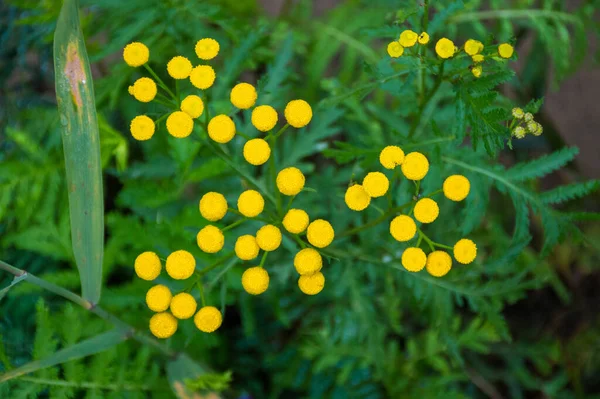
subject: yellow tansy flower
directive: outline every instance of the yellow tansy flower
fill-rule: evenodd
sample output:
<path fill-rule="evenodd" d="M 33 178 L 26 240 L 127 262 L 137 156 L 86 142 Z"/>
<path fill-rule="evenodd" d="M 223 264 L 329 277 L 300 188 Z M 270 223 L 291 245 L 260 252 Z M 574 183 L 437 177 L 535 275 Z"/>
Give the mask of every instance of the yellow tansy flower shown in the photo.
<path fill-rule="evenodd" d="M 274 128 L 277 123 L 278 119 L 278 115 L 274 108 L 268 105 L 261 105 L 253 109 L 251 119 L 252 124 L 256 127 L 259 131 L 266 132 Z"/>
<path fill-rule="evenodd" d="M 262 267 L 256 266 L 258 267 L 252 267 L 245 270 L 242 276 L 242 286 L 246 292 L 252 295 L 259 295 L 263 293 L 268 289 L 269 283 L 269 275 L 267 271 Z"/>
<path fill-rule="evenodd" d="M 138 42 L 134 42 L 129 44 L 124 48 L 123 55 L 124 60 L 129 66 L 133 67 L 137 67 L 141 66 L 147 62 L 149 58 L 149 50 L 147 46 L 142 43 Z"/>
<path fill-rule="evenodd" d="M 167 71 L 169 75 L 175 79 L 185 79 L 189 77 L 192 70 L 192 64 L 186 57 L 180 56 L 176 56 L 171 59 L 167 64 Z"/>
<path fill-rule="evenodd" d="M 298 285 L 300 289 L 304 294 L 309 295 L 315 295 L 322 291 L 324 287 L 325 281 L 324 275 L 320 272 L 310 275 L 301 275 L 298 281 Z"/>
<path fill-rule="evenodd" d="M 504 43 L 498 46 L 498 53 L 501 57 L 506 59 L 511 58 L 514 52 L 514 50 L 513 46 L 507 43 Z"/>
<path fill-rule="evenodd" d="M 188 319 L 192 317 L 196 311 L 197 307 L 197 303 L 193 296 L 186 292 L 182 292 L 174 296 L 171 301 L 170 306 L 171 313 L 178 319 Z"/>
<path fill-rule="evenodd" d="M 387 48 L 387 52 L 389 56 L 393 58 L 397 58 L 402 56 L 404 51 L 404 47 L 397 41 L 393 41 L 388 44 Z"/>
<path fill-rule="evenodd" d="M 412 180 L 420 180 L 424 178 L 428 172 L 429 168 L 429 163 L 426 157 L 422 154 L 418 152 L 414 152 L 407 154 L 401 166 L 401 169 L 406 178 Z"/>
<path fill-rule="evenodd" d="M 147 281 L 151 281 L 155 279 L 159 276 L 162 267 L 161 262 L 157 254 L 153 252 L 148 251 L 144 252 L 137 256 L 134 267 L 137 276 Z"/>
<path fill-rule="evenodd" d="M 167 118 L 166 125 L 168 133 L 177 138 L 184 138 L 190 135 L 193 129 L 193 119 L 186 113 L 182 111 L 175 111 L 170 114 Z"/>
<path fill-rule="evenodd" d="M 390 234 L 398 241 L 403 242 L 408 241 L 414 237 L 416 233 L 417 229 L 414 220 L 410 217 L 406 215 L 399 215 L 392 220 L 390 224 Z"/>
<path fill-rule="evenodd" d="M 257 93 L 255 87 L 248 83 L 238 83 L 231 91 L 230 96 L 230 100 L 233 105 L 239 109 L 248 109 L 252 107 L 256 103 L 257 97 Z"/>
<path fill-rule="evenodd" d="M 403 151 L 400 147 L 396 146 L 386 146 L 381 152 L 379 158 L 380 162 L 384 168 L 389 169 L 393 169 L 397 166 L 402 164 L 404 160 L 405 156 Z"/>
<path fill-rule="evenodd" d="M 513 130 L 512 135 L 518 139 L 520 139 L 524 138 L 527 132 L 522 126 L 518 126 Z"/>
<path fill-rule="evenodd" d="M 213 222 L 217 221 L 221 219 L 225 216 L 227 212 L 228 206 L 227 202 L 225 198 L 221 193 L 215 192 L 208 192 L 202 196 L 199 202 L 199 209 L 202 216 L 207 220 Z"/>
<path fill-rule="evenodd" d="M 437 54 L 440 58 L 446 59 L 452 57 L 455 53 L 456 48 L 453 42 L 450 40 L 446 38 L 442 38 L 436 43 L 435 50 Z"/>
<path fill-rule="evenodd" d="M 279 191 L 283 194 L 289 196 L 297 195 L 304 187 L 305 182 L 305 178 L 302 172 L 298 168 L 294 167 L 289 167 L 280 171 L 277 176 L 276 180 L 276 184 Z"/>
<path fill-rule="evenodd" d="M 465 51 L 468 55 L 473 56 L 480 53 L 483 50 L 484 46 L 482 42 L 472 39 L 468 39 L 470 40 L 467 40 L 464 46 Z"/>
<path fill-rule="evenodd" d="M 194 322 L 197 328 L 202 331 L 207 333 L 211 333 L 218 329 L 222 323 L 222 316 L 219 310 L 212 306 L 204 306 L 198 311 L 194 317 Z"/>
<path fill-rule="evenodd" d="M 347 205 L 351 210 L 358 211 L 362 211 L 368 207 L 370 203 L 371 198 L 367 192 L 361 184 L 355 184 L 347 188 L 344 199 Z"/>
<path fill-rule="evenodd" d="M 363 184 L 362 185 L 370 197 L 375 198 L 381 197 L 386 194 L 389 188 L 389 181 L 385 174 L 378 172 L 369 172 L 363 180 Z"/>
<path fill-rule="evenodd" d="M 139 101 L 146 103 L 152 101 L 155 97 L 157 93 L 157 87 L 155 83 L 151 78 L 143 77 L 138 79 L 134 82 L 132 90 L 134 98 Z"/>
<path fill-rule="evenodd" d="M 243 235 L 237 238 L 234 249 L 237 257 L 242 260 L 248 261 L 254 259 L 258 256 L 260 250 L 257 241 L 255 237 L 251 235 Z"/>
<path fill-rule="evenodd" d="M 291 233 L 295 234 L 299 234 L 306 230 L 309 223 L 309 217 L 307 213 L 303 210 L 299 209 L 290 209 L 286 214 L 283 220 L 283 225 L 286 230 Z"/>
<path fill-rule="evenodd" d="M 422 223 L 431 223 L 438 217 L 439 213 L 439 208 L 437 203 L 433 199 L 429 198 L 421 198 L 416 204 L 414 210 L 414 215 L 417 220 Z"/>
<path fill-rule="evenodd" d="M 177 330 L 178 324 L 177 320 L 174 316 L 167 312 L 159 313 L 152 316 L 149 323 L 149 327 L 152 334 L 156 337 L 161 339 L 165 339 L 171 337 Z"/>
<path fill-rule="evenodd" d="M 453 250 L 454 258 L 460 263 L 464 264 L 468 264 L 472 263 L 475 259 L 477 254 L 477 249 L 476 245 L 472 240 L 463 238 L 454 245 Z"/>
<path fill-rule="evenodd" d="M 149 140 L 155 132 L 155 124 L 153 120 L 149 117 L 145 115 L 139 115 L 134 118 L 131 122 L 130 127 L 130 131 L 135 140 L 142 141 Z"/>
<path fill-rule="evenodd" d="M 400 34 L 399 43 L 405 48 L 414 46 L 416 43 L 418 38 L 418 34 L 415 32 L 411 30 L 405 30 Z"/>
<path fill-rule="evenodd" d="M 211 66 L 207 65 L 200 65 L 193 68 L 190 74 L 190 83 L 197 88 L 204 90 L 210 88 L 213 84 L 216 78 L 216 75 L 214 70 Z"/>
<path fill-rule="evenodd" d="M 261 227 L 256 234 L 256 240 L 259 247 L 263 250 L 268 252 L 276 250 L 280 245 L 282 240 L 282 236 L 281 232 L 279 228 L 273 225 L 266 225 Z"/>
<path fill-rule="evenodd" d="M 235 136 L 236 130 L 235 125 L 232 119 L 226 115 L 222 114 L 216 116 L 211 119 L 208 125 L 208 134 L 210 138 L 214 141 L 218 143 L 224 144 L 229 142 Z"/>
<path fill-rule="evenodd" d="M 197 244 L 200 249 L 204 252 L 209 253 L 217 253 L 223 248 L 224 244 L 224 236 L 222 232 L 218 227 L 211 225 L 207 225 L 198 232 L 197 237 Z"/>
<path fill-rule="evenodd" d="M 147 291 L 146 298 L 146 303 L 149 309 L 155 312 L 162 312 L 168 309 L 172 299 L 172 294 L 168 287 L 164 285 L 157 285 L 152 287 Z"/>
<path fill-rule="evenodd" d="M 405 269 L 411 272 L 417 272 L 423 269 L 426 265 L 427 257 L 423 250 L 419 248 L 414 247 L 410 247 L 405 249 L 402 255 L 401 262 Z"/>
<path fill-rule="evenodd" d="M 322 219 L 317 219 L 309 224 L 307 231 L 307 238 L 310 244 L 318 248 L 323 248 L 328 246 L 333 241 L 335 234 L 334 230 L 330 223 Z"/>
<path fill-rule="evenodd" d="M 477 78 L 481 77 L 482 73 L 482 67 L 481 65 L 477 65 L 471 69 L 471 71 L 474 77 Z"/>
<path fill-rule="evenodd" d="M 461 201 L 465 199 L 468 195 L 470 190 L 470 182 L 465 176 L 461 175 L 452 175 L 445 179 L 443 186 L 443 190 L 445 197 L 453 201 Z"/>
<path fill-rule="evenodd" d="M 484 61 L 484 56 L 481 54 L 476 54 L 471 57 L 474 63 L 480 63 Z"/>
<path fill-rule="evenodd" d="M 301 128 L 309 124 L 311 120 L 313 115 L 311 106 L 305 100 L 297 99 L 289 102 L 286 106 L 284 113 L 286 119 L 288 124 L 296 128 Z"/>
<path fill-rule="evenodd" d="M 419 35 L 418 40 L 419 44 L 423 44 L 423 45 L 428 43 L 430 39 L 430 37 L 428 33 L 427 32 L 423 32 Z"/>
<path fill-rule="evenodd" d="M 319 252 L 312 248 L 304 248 L 297 253 L 294 258 L 294 266 L 297 272 L 301 275 L 311 275 L 315 273 L 320 271 L 322 267 L 322 258 Z"/>
<path fill-rule="evenodd" d="M 203 38 L 198 41 L 195 46 L 195 52 L 198 58 L 205 60 L 210 60 L 214 58 L 218 55 L 220 48 L 219 43 L 215 40 L 211 38 Z"/>
<path fill-rule="evenodd" d="M 187 95 L 183 100 L 180 107 L 181 111 L 185 112 L 192 118 L 197 118 L 201 116 L 204 110 L 204 105 L 203 101 L 199 96 L 195 95 Z"/>
<path fill-rule="evenodd" d="M 243 148 L 243 155 L 246 161 L 251 164 L 257 166 L 264 164 L 269 158 L 271 154 L 271 150 L 269 144 L 263 139 L 259 138 L 255 138 L 247 141 Z"/>
<path fill-rule="evenodd" d="M 449 254 L 443 251 L 437 250 L 429 254 L 427 258 L 426 268 L 429 274 L 435 277 L 440 277 L 445 275 L 451 270 L 452 260 Z"/>
<path fill-rule="evenodd" d="M 246 190 L 238 197 L 237 205 L 239 212 L 245 216 L 250 218 L 258 216 L 262 212 L 264 208 L 264 200 L 261 194 L 254 190 Z"/>
<path fill-rule="evenodd" d="M 195 259 L 192 254 L 184 250 L 179 250 L 174 252 L 169 255 L 166 261 L 166 270 L 170 277 L 177 280 L 181 280 L 189 278 L 193 274 L 195 270 L 196 263 Z"/>

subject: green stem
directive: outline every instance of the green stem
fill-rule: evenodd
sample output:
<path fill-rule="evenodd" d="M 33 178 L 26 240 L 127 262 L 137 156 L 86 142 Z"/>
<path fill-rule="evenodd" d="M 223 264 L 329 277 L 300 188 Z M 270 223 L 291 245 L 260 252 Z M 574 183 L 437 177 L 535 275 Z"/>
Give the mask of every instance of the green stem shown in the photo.
<path fill-rule="evenodd" d="M 269 158 L 269 168 L 273 190 L 275 194 L 276 198 L 276 211 L 279 216 L 281 213 L 281 194 L 277 188 L 276 179 L 275 151 L 276 141 L 277 137 L 273 137 L 269 139 L 269 143 L 272 152 Z"/>
<path fill-rule="evenodd" d="M 174 101 L 178 98 L 175 95 L 162 80 L 153 70 L 147 63 L 143 65 L 146 70 L 152 75 L 157 82 L 160 87 L 161 87 L 170 94 Z"/>
<path fill-rule="evenodd" d="M 438 189 L 440 190 L 437 190 L 431 193 L 425 195 L 422 197 L 431 197 L 440 193 L 443 192 L 443 189 Z"/>
<path fill-rule="evenodd" d="M 434 246 L 450 250 L 453 250 L 453 247 L 445 245 L 435 242 L 433 242 L 433 244 Z"/>
<path fill-rule="evenodd" d="M 267 258 L 269 252 L 265 251 L 264 252 L 260 262 L 259 267 L 263 267 Z"/>
<path fill-rule="evenodd" d="M 177 106 L 179 107 L 181 104 L 180 92 L 179 85 L 179 79 L 176 79 L 175 82 L 175 89 Z"/>
<path fill-rule="evenodd" d="M 286 124 L 278 131 L 273 135 L 274 134 L 268 134 L 265 140 L 273 139 L 275 140 L 281 136 L 290 125 L 288 124 Z"/>
<path fill-rule="evenodd" d="M 246 139 L 246 140 L 250 140 L 253 139 L 249 136 L 239 131 L 236 131 L 236 134 Z"/>
<path fill-rule="evenodd" d="M 426 75 L 424 70 L 422 69 L 423 65 L 423 55 L 425 54 L 426 48 L 425 46 L 419 46 L 419 60 L 421 68 L 419 70 L 420 80 L 419 91 L 420 105 L 424 102 L 425 98 L 424 98 L 426 83 Z M 422 32 L 426 32 L 428 27 L 429 7 L 429 0 L 424 0 L 424 5 L 422 21 Z"/>
<path fill-rule="evenodd" d="M 351 229 L 347 230 L 340 235 L 339 238 L 347 237 L 348 236 L 360 232 L 377 225 L 388 219 L 390 216 L 398 212 L 414 203 L 414 201 L 411 201 L 395 208 L 389 210 L 378 218 L 364 225 Z"/>
<path fill-rule="evenodd" d="M 223 228 L 221 231 L 224 232 L 234 228 L 243 223 L 248 219 L 245 218 L 243 219 L 241 219 Z"/>
<path fill-rule="evenodd" d="M 286 207 L 285 211 L 286 215 L 287 213 L 290 209 L 293 203 L 294 198 L 295 200 L 295 195 L 293 196 L 291 196 Z M 282 217 L 284 216 L 283 214 Z"/>
<path fill-rule="evenodd" d="M 227 254 L 221 258 L 217 260 L 212 264 L 204 268 L 198 272 L 198 276 L 201 277 L 218 267 L 223 263 L 229 259 L 234 255 L 233 251 Z"/>
<path fill-rule="evenodd" d="M 420 239 L 424 239 L 427 243 L 432 251 L 435 251 L 434 242 L 428 238 L 426 234 L 424 234 L 420 228 L 418 228 L 419 238 Z"/>
<path fill-rule="evenodd" d="M 434 85 L 430 92 L 426 95 L 424 101 L 420 105 L 416 116 L 411 127 L 408 137 L 412 138 L 417 128 L 420 124 L 423 113 L 427 105 L 431 100 L 439 88 L 443 80 L 443 76 L 445 61 L 443 61 L 440 65 L 439 71 Z"/>
<path fill-rule="evenodd" d="M 203 286 L 201 281 L 199 279 L 196 283 L 196 285 L 199 291 L 202 306 L 205 307 L 206 305 Z"/>

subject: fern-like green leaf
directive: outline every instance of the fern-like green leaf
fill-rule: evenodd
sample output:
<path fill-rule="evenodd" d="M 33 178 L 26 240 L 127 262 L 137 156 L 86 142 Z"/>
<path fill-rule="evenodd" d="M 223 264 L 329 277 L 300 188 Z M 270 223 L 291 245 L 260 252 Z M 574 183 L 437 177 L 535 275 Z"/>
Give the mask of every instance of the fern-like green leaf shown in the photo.
<path fill-rule="evenodd" d="M 585 182 L 556 187 L 557 188 L 542 193 L 540 198 L 543 203 L 550 204 L 557 204 L 583 197 L 599 189 L 600 187 L 600 180 L 591 180 Z"/>
<path fill-rule="evenodd" d="M 506 177 L 513 181 L 518 182 L 542 177 L 559 169 L 574 159 L 579 152 L 578 147 L 565 147 L 560 150 L 553 152 L 536 159 L 518 164 L 509 169 L 506 173 Z"/>

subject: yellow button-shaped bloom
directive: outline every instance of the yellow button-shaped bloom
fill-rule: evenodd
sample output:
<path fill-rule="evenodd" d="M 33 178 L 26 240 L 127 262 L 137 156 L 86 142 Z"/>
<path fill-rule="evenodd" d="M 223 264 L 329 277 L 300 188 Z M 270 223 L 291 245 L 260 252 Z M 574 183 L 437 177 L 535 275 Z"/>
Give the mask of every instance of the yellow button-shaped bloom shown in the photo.
<path fill-rule="evenodd" d="M 371 198 L 363 186 L 359 184 L 356 184 L 349 187 L 346 191 L 344 198 L 347 205 L 351 210 L 358 211 L 362 211 L 368 207 L 370 203 Z"/>
<path fill-rule="evenodd" d="M 250 294 L 255 295 L 259 295 L 263 293 L 268 289 L 269 283 L 269 275 L 267 271 L 262 267 L 256 266 L 258 267 L 252 267 L 245 270 L 242 276 L 242 285 L 245 291 Z"/>
<path fill-rule="evenodd" d="M 280 245 L 282 240 L 282 236 L 281 232 L 279 228 L 273 225 L 266 225 L 261 227 L 256 234 L 256 240 L 259 247 L 263 250 L 268 252 L 276 250 Z"/>
<path fill-rule="evenodd" d="M 465 176 L 461 175 L 452 175 L 445 179 L 443 186 L 443 191 L 445 196 L 449 199 L 453 201 L 461 201 L 465 199 L 468 195 L 470 191 L 470 182 Z"/>
<path fill-rule="evenodd" d="M 417 230 L 416 225 L 413 219 L 406 215 L 399 215 L 392 220 L 390 224 L 390 234 L 398 241 L 403 242 L 408 241 L 414 237 Z"/>
<path fill-rule="evenodd" d="M 197 303 L 193 296 L 186 292 L 182 292 L 174 296 L 171 301 L 170 306 L 171 313 L 178 319 L 188 319 L 192 317 L 196 311 L 197 307 Z"/>
<path fill-rule="evenodd" d="M 203 38 L 198 41 L 195 46 L 195 52 L 198 58 L 205 60 L 210 60 L 214 58 L 218 55 L 220 48 L 219 43 L 215 40 L 211 38 Z"/>
<path fill-rule="evenodd" d="M 420 180 L 424 178 L 428 172 L 429 168 L 429 163 L 426 157 L 422 154 L 418 152 L 414 152 L 407 154 L 401 166 L 401 169 L 406 178 L 412 180 Z"/>
<path fill-rule="evenodd" d="M 172 299 L 172 294 L 168 287 L 164 285 L 157 285 L 152 287 L 147 291 L 146 298 L 146 303 L 149 309 L 155 312 L 162 312 L 168 309 Z"/>
<path fill-rule="evenodd" d="M 310 275 L 301 275 L 298 281 L 298 285 L 300 289 L 304 294 L 309 295 L 315 295 L 322 291 L 324 287 L 325 281 L 324 275 L 320 272 Z"/>
<path fill-rule="evenodd" d="M 174 252 L 169 255 L 166 261 L 166 270 L 170 277 L 177 280 L 187 279 L 194 273 L 195 269 L 196 263 L 195 259 L 192 254 L 184 250 L 179 250 Z"/>
<path fill-rule="evenodd" d="M 514 52 L 514 50 L 513 46 L 507 43 L 502 43 L 498 48 L 498 52 L 500 56 L 501 57 L 506 59 L 511 58 Z"/>
<path fill-rule="evenodd" d="M 235 125 L 232 119 L 226 115 L 222 114 L 216 116 L 211 119 L 208 125 L 208 134 L 211 139 L 218 143 L 224 144 L 229 142 L 235 136 L 236 130 Z"/>
<path fill-rule="evenodd" d="M 305 181 L 305 177 L 299 169 L 295 167 L 289 167 L 280 171 L 277 176 L 276 181 L 277 187 L 280 192 L 285 195 L 290 196 L 296 195 L 301 192 L 304 187 Z"/>
<path fill-rule="evenodd" d="M 130 127 L 130 131 L 135 140 L 142 141 L 149 140 L 155 132 L 155 124 L 153 120 L 149 117 L 145 115 L 139 115 L 134 118 L 131 122 Z"/>
<path fill-rule="evenodd" d="M 380 162 L 384 168 L 389 169 L 393 169 L 397 166 L 402 164 L 404 160 L 405 156 L 404 152 L 400 147 L 396 146 L 386 146 L 381 152 L 379 158 Z"/>
<path fill-rule="evenodd" d="M 414 46 L 416 43 L 418 39 L 418 34 L 415 32 L 411 30 L 405 30 L 400 34 L 399 43 L 405 48 Z"/>
<path fill-rule="evenodd" d="M 257 241 L 255 237 L 251 235 L 243 235 L 238 237 L 235 244 L 235 251 L 236 255 L 239 259 L 247 261 L 254 259 L 258 256 L 260 250 Z"/>
<path fill-rule="evenodd" d="M 311 275 L 321 270 L 323 262 L 322 263 L 322 258 L 319 252 L 312 248 L 304 248 L 297 253 L 294 258 L 294 266 L 297 272 L 301 275 Z"/>
<path fill-rule="evenodd" d="M 177 138 L 184 138 L 190 135 L 193 129 L 193 119 L 186 113 L 182 111 L 175 111 L 168 116 L 166 123 L 168 133 Z"/>
<path fill-rule="evenodd" d="M 197 237 L 197 243 L 199 247 L 203 252 L 210 253 L 216 253 L 222 249 L 224 245 L 224 236 L 222 232 L 218 227 L 211 225 L 207 225 L 198 232 Z"/>
<path fill-rule="evenodd" d="M 389 181 L 385 174 L 378 172 L 371 172 L 363 179 L 363 183 L 362 185 L 371 198 L 376 198 L 380 197 L 386 194 L 389 188 Z"/>
<path fill-rule="evenodd" d="M 437 54 L 440 58 L 446 59 L 451 57 L 455 54 L 456 48 L 454 43 L 450 40 L 446 38 L 442 38 L 436 43 L 435 50 Z"/>
<path fill-rule="evenodd" d="M 332 226 L 329 222 L 322 219 L 317 219 L 309 224 L 307 231 L 307 238 L 310 244 L 318 248 L 324 248 L 331 244 L 335 236 L 334 230 Z"/>
<path fill-rule="evenodd" d="M 305 100 L 297 99 L 289 102 L 286 106 L 284 113 L 288 124 L 296 128 L 301 128 L 309 124 L 311 120 L 313 115 L 311 106 Z"/>
<path fill-rule="evenodd" d="M 481 54 L 476 54 L 471 57 L 474 63 L 479 63 L 483 62 L 485 57 Z"/>
<path fill-rule="evenodd" d="M 465 51 L 468 55 L 473 56 L 480 53 L 483 50 L 484 46 L 481 42 L 473 39 L 468 39 L 470 40 L 467 40 L 464 46 Z"/>
<path fill-rule="evenodd" d="M 134 82 L 132 90 L 134 98 L 139 101 L 146 103 L 152 101 L 155 97 L 157 93 L 157 87 L 155 83 L 151 78 L 143 77 L 138 79 Z"/>
<path fill-rule="evenodd" d="M 195 95 L 187 95 L 183 100 L 180 107 L 181 111 L 185 112 L 192 118 L 197 118 L 202 115 L 204 109 L 204 105 L 203 101 L 199 96 Z"/>
<path fill-rule="evenodd" d="M 263 139 L 259 138 L 255 138 L 247 141 L 243 148 L 243 155 L 246 161 L 253 165 L 258 166 L 264 164 L 269 158 L 271 154 L 271 150 L 269 144 Z"/>
<path fill-rule="evenodd" d="M 404 47 L 397 41 L 393 41 L 388 44 L 387 48 L 387 52 L 389 56 L 393 58 L 397 58 L 402 56 L 404 51 Z"/>
<path fill-rule="evenodd" d="M 477 65 L 472 68 L 471 71 L 474 77 L 477 78 L 481 77 L 483 70 L 481 65 Z"/>
<path fill-rule="evenodd" d="M 202 331 L 207 333 L 211 333 L 218 329 L 222 323 L 222 316 L 220 311 L 216 308 L 212 306 L 204 306 L 197 312 L 194 318 L 194 322 L 197 328 Z"/>
<path fill-rule="evenodd" d="M 278 119 L 278 115 L 274 108 L 268 105 L 262 105 L 253 109 L 251 119 L 252 123 L 259 131 L 266 132 L 274 128 L 277 123 Z"/>
<path fill-rule="evenodd" d="M 452 264 L 452 260 L 449 254 L 443 251 L 438 250 L 430 253 L 427 258 L 426 268 L 429 274 L 436 277 L 440 277 L 446 275 L 450 271 Z"/>
<path fill-rule="evenodd" d="M 185 79 L 189 77 L 193 67 L 191 62 L 186 57 L 180 56 L 176 56 L 171 59 L 167 64 L 167 71 L 169 75 L 175 79 Z"/>
<path fill-rule="evenodd" d="M 161 339 L 165 339 L 170 337 L 177 331 L 178 323 L 177 319 L 174 316 L 167 312 L 159 313 L 152 316 L 149 323 L 149 327 L 152 334 L 156 337 Z"/>
<path fill-rule="evenodd" d="M 256 90 L 254 86 L 248 83 L 238 83 L 231 91 L 230 96 L 230 100 L 233 105 L 239 109 L 248 109 L 252 107 L 256 102 L 257 98 L 257 94 Z"/>
<path fill-rule="evenodd" d="M 299 234 L 305 231 L 309 223 L 309 217 L 307 213 L 303 210 L 299 209 L 290 209 L 286 214 L 283 220 L 283 225 L 286 230 L 291 233 L 295 234 Z"/>
<path fill-rule="evenodd" d="M 228 206 L 227 202 L 224 196 L 217 192 L 208 192 L 202 196 L 199 202 L 199 209 L 202 216 L 207 220 L 212 222 L 217 221 L 223 218 L 227 212 Z"/>
<path fill-rule="evenodd" d="M 204 90 L 210 88 L 214 83 L 216 76 L 214 69 L 208 65 L 200 65 L 193 68 L 190 74 L 190 83 L 197 88 Z"/>
<path fill-rule="evenodd" d="M 423 45 L 428 43 L 430 39 L 430 37 L 428 33 L 427 32 L 423 32 L 419 35 L 418 39 L 418 43 Z"/>
<path fill-rule="evenodd" d="M 454 258 L 460 263 L 464 264 L 468 264 L 472 263 L 475 259 L 477 254 L 477 249 L 476 245 L 472 240 L 463 238 L 454 245 L 453 250 Z"/>
<path fill-rule="evenodd" d="M 155 279 L 159 276 L 162 267 L 161 262 L 157 254 L 153 252 L 148 251 L 144 252 L 137 256 L 134 267 L 137 276 L 147 281 L 151 281 Z"/>
<path fill-rule="evenodd" d="M 525 115 L 524 110 L 518 107 L 514 107 L 511 112 L 514 118 L 519 119 L 523 119 Z"/>
<path fill-rule="evenodd" d="M 429 198 L 421 198 L 416 204 L 414 210 L 414 215 L 417 220 L 422 223 L 432 223 L 438 217 L 439 213 L 439 208 L 437 203 L 433 199 Z"/>
<path fill-rule="evenodd" d="M 414 247 L 410 247 L 405 249 L 402 255 L 401 261 L 406 270 L 413 272 L 417 272 L 423 269 L 426 265 L 427 257 L 423 250 L 419 248 Z"/>
<path fill-rule="evenodd" d="M 252 190 L 246 190 L 238 197 L 237 206 L 239 212 L 245 216 L 250 218 L 258 216 L 262 212 L 264 208 L 264 200 L 262 196 L 258 191 Z"/>
<path fill-rule="evenodd" d="M 137 67 L 141 66 L 147 62 L 149 58 L 149 50 L 147 46 L 142 43 L 138 42 L 134 42 L 129 44 L 124 48 L 123 55 L 124 60 L 128 65 L 133 67 Z"/>

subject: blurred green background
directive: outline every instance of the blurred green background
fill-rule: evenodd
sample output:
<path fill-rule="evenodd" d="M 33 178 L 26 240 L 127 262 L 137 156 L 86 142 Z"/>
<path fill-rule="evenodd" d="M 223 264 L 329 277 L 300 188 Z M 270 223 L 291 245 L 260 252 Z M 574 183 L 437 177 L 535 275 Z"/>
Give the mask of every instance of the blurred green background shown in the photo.
<path fill-rule="evenodd" d="M 159 131 L 149 143 L 134 142 L 128 131 L 129 120 L 152 107 L 135 102 L 126 89 L 140 74 L 122 62 L 121 50 L 130 41 L 142 41 L 151 48 L 151 64 L 165 76 L 164 64 L 175 54 L 192 56 L 194 43 L 201 37 L 213 37 L 221 43 L 212 108 L 225 107 L 231 86 L 242 79 L 258 85 L 260 101 L 281 110 L 290 99 L 303 98 L 313 104 L 315 119 L 302 134 L 286 136 L 279 149 L 279 166 L 298 165 L 307 175 L 308 185 L 318 191 L 298 198 L 298 205 L 343 227 L 362 220 L 343 209 L 343 189 L 352 176 L 377 167 L 373 159 L 347 162 L 334 150 L 342 142 L 351 147 L 378 148 L 390 144 L 422 146 L 435 161 L 447 154 L 472 163 L 504 168 L 576 144 L 582 151 L 576 162 L 540 178 L 523 181 L 523 185 L 536 192 L 600 175 L 597 100 L 600 78 L 597 67 L 598 9 L 597 1 L 432 1 L 431 37 L 451 37 L 458 45 L 469 38 L 498 42 L 516 38 L 517 76 L 501 87 L 501 103 L 508 108 L 546 97 L 537 118 L 544 126 L 544 135 L 515 142 L 496 159 L 456 142 L 424 147 L 435 136 L 429 123 L 419 126 L 415 139 L 404 139 L 417 106 L 413 85 L 385 78 L 389 62 L 384 48 L 404 28 L 419 30 L 420 2 L 391 0 L 295 1 L 81 0 L 83 28 L 94 75 L 104 173 L 106 236 L 102 306 L 142 330 L 151 316 L 143 301 L 148 285 L 133 277 L 133 260 L 141 251 L 188 249 L 202 262 L 210 262 L 190 238 L 204 223 L 196 205 L 201 192 L 223 191 L 232 204 L 240 190 L 240 180 L 229 167 L 196 142 L 175 142 Z M 477 268 L 453 271 L 450 279 L 419 279 L 395 268 L 357 259 L 336 261 L 327 267 L 325 291 L 313 299 L 299 294 L 291 266 L 293 242 L 270 261 L 274 271 L 269 292 L 252 299 L 240 289 L 241 268 L 232 264 L 209 279 L 209 301 L 225 311 L 224 326 L 214 335 L 199 334 L 190 322 L 183 325 L 169 344 L 212 369 L 202 384 L 231 398 L 600 398 L 599 219 L 579 225 L 579 233 L 559 237 L 559 223 L 551 224 L 558 233 L 548 248 L 548 216 L 515 209 L 503 191 L 481 177 L 470 176 L 474 188 L 467 207 L 442 208 L 457 219 L 433 228 L 438 237 L 455 237 L 458 230 L 474 238 L 481 250 Z M 0 259 L 77 292 L 79 281 L 72 255 L 63 155 L 53 81 L 52 40 L 61 0 L 8 0 L 0 3 Z M 165 382 L 166 358 L 135 342 L 127 342 L 101 354 L 30 375 L 9 386 L 0 384 L 0 398 L 58 397 L 114 398 L 173 397 Z M 23 282 L 0 300 L 0 370 L 26 363 L 110 328 L 105 322 Z M 395 256 L 384 226 L 338 247 L 370 255 Z M 455 116 L 452 86 L 443 86 L 429 112 L 443 135 L 450 132 Z M 560 206 L 552 218 L 600 210 L 597 196 L 588 196 Z M 439 178 L 456 169 L 433 161 L 430 175 Z M 0 288 L 9 285 L 10 276 L 0 275 Z M 243 115 L 242 129 L 249 130 L 249 120 Z"/>

